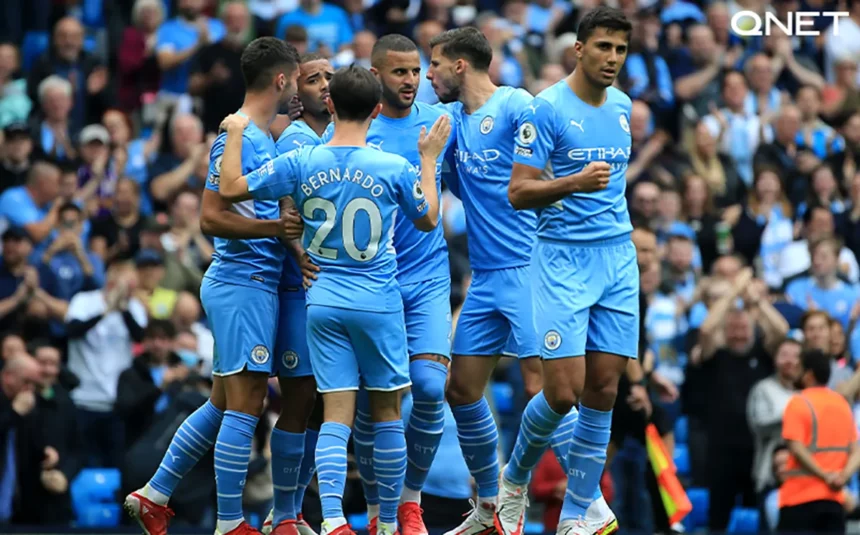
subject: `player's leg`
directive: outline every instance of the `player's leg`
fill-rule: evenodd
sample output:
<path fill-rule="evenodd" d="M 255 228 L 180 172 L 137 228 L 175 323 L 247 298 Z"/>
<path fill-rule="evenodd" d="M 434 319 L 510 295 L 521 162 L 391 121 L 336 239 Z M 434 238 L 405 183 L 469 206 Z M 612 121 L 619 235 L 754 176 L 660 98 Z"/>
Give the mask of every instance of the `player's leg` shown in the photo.
<path fill-rule="evenodd" d="M 300 295 L 292 299 L 292 294 L 282 293 L 280 297 L 279 317 L 275 355 L 278 357 L 275 366 L 277 370 L 281 395 L 281 410 L 271 437 L 271 463 L 274 493 L 274 505 L 272 523 L 273 535 L 296 535 L 298 531 L 296 506 L 306 449 L 308 421 L 316 403 L 316 386 L 307 348 L 306 336 L 305 301 Z M 309 462 L 313 463 L 313 454 Z"/>
<path fill-rule="evenodd" d="M 405 434 L 400 412 L 400 401 L 403 389 L 410 386 L 405 326 L 402 312 L 390 313 L 376 313 L 350 311 L 350 336 L 354 345 L 364 388 L 369 392 L 370 414 L 373 425 L 373 467 L 379 502 L 379 511 L 377 531 L 380 535 L 393 535 L 397 528 L 397 512 L 406 472 L 407 460 Z"/>
<path fill-rule="evenodd" d="M 160 465 L 151 479 L 143 488 L 128 495 L 124 502 L 124 507 L 128 514 L 137 521 L 145 532 L 151 535 L 164 535 L 173 512 L 166 505 L 181 480 L 213 446 L 220 428 L 226 406 L 226 396 L 222 378 L 215 374 L 213 378 L 213 388 L 209 400 L 186 419 L 177 430 Z M 226 305 L 223 295 L 222 284 L 204 278 L 201 294 L 202 305 L 218 308 Z M 216 374 L 221 369 L 217 342 L 216 340 L 213 366 Z M 213 330 L 216 338 L 227 344 L 221 335 L 224 331 L 219 330 L 213 321 Z"/>
<path fill-rule="evenodd" d="M 568 488 L 564 502 L 559 530 L 571 526 L 576 535 L 607 534 L 618 530 L 617 521 L 600 494 L 599 484 L 605 465 L 606 453 L 610 438 L 612 411 L 617 393 L 619 379 L 626 369 L 629 358 L 636 358 L 638 345 L 639 302 L 638 271 L 634 246 L 628 240 L 621 243 L 595 248 L 589 251 L 591 273 L 597 272 L 605 274 L 605 286 L 598 302 L 591 308 L 585 350 L 585 382 L 580 398 L 580 416 L 574 430 L 568 461 Z"/>
<path fill-rule="evenodd" d="M 406 429 L 407 456 L 408 462 L 398 518 L 401 535 L 427 535 L 427 530 L 423 521 L 420 506 L 421 492 L 442 437 L 445 417 L 444 408 L 446 384 L 450 359 L 451 336 L 450 281 L 447 277 L 414 284 L 401 286 L 401 293 L 403 297 L 412 388 L 413 408 Z"/>
<path fill-rule="evenodd" d="M 356 393 L 360 384 L 359 368 L 343 316 L 350 311 L 338 308 L 315 305 L 309 305 L 307 309 L 308 348 L 318 390 L 323 398 L 324 415 L 315 453 L 315 460 L 323 519 L 322 534 L 348 535 L 352 533 L 346 521 L 343 509 L 343 499 L 347 470 L 347 448 L 356 409 Z"/>
<path fill-rule="evenodd" d="M 241 303 L 236 303 L 238 294 L 235 290 L 229 297 L 235 302 L 229 309 L 213 311 L 216 316 L 230 314 L 230 318 L 221 318 L 215 322 L 224 325 L 227 333 L 228 347 L 219 350 L 227 406 L 215 445 L 214 465 L 216 476 L 217 506 L 218 521 L 216 530 L 219 534 L 257 532 L 244 523 L 242 499 L 254 434 L 259 421 L 267 391 L 268 380 L 273 367 L 272 357 L 278 313 L 278 298 L 276 294 L 244 287 L 237 290 L 241 292 Z"/>
<path fill-rule="evenodd" d="M 353 430 L 353 448 L 360 480 L 364 494 L 367 507 L 368 531 L 371 535 L 375 535 L 379 512 L 379 498 L 373 462 L 374 438 L 374 433 L 369 394 L 363 387 L 358 393 L 357 405 Z"/>
<path fill-rule="evenodd" d="M 457 424 L 460 446 L 470 472 L 476 483 L 478 496 L 477 507 L 458 528 L 450 531 L 445 535 L 476 535 L 494 530 L 493 517 L 498 489 L 499 464 L 498 457 L 498 432 L 495 420 L 484 393 L 489 380 L 510 333 L 510 328 L 504 317 L 497 311 L 492 275 L 488 272 L 475 272 L 457 324 L 452 351 L 450 379 L 446 396 Z"/>

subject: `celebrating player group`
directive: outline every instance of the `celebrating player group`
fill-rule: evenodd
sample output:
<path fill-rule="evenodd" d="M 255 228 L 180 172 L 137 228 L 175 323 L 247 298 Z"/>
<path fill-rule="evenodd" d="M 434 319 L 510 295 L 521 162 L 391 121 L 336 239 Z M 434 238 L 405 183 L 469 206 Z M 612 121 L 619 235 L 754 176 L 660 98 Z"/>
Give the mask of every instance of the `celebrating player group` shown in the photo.
<path fill-rule="evenodd" d="M 243 518 L 242 499 L 254 432 L 262 412 L 270 376 L 278 376 L 283 408 L 270 440 L 275 506 L 263 530 L 274 535 L 316 535 L 300 514 L 305 490 L 316 472 L 323 515 L 322 535 L 352 535 L 343 511 L 348 439 L 352 438 L 368 506 L 370 535 L 427 535 L 420 506 L 421 491 L 442 436 L 446 400 L 455 416 L 461 449 L 477 488 L 478 502 L 469 516 L 447 535 L 522 535 L 530 474 L 545 450 L 552 448 L 569 477 L 558 532 L 565 535 L 608 535 L 617 530 L 617 521 L 600 492 L 618 380 L 638 351 L 638 272 L 625 197 L 625 175 L 630 155 L 630 99 L 612 85 L 626 58 L 631 25 L 618 10 L 600 6 L 579 23 L 576 71 L 534 97 L 521 89 L 496 86 L 489 77 L 492 47 L 476 28 L 452 29 L 433 38 L 426 77 L 442 104 L 433 106 L 414 101 L 422 76 L 417 46 L 403 35 L 385 35 L 373 46 L 371 70 L 351 65 L 336 71 L 322 55 L 299 56 L 289 44 L 274 38 L 259 38 L 248 45 L 240 59 L 247 90 L 242 108 L 226 118 L 213 146 L 201 220 L 206 232 L 215 237 L 216 254 L 201 287 L 201 299 L 216 339 L 212 398 L 183 422 L 150 483 L 126 497 L 125 508 L 147 535 L 165 535 L 173 513 L 167 504 L 180 479 L 214 446 L 218 535 L 257 534 Z M 505 468 L 499 466 L 497 428 L 484 392 L 499 357 L 517 356 L 530 394 L 512 456 Z M 464 204 L 472 280 L 453 334 L 448 256 L 441 223 L 440 200 L 442 181 Z M 415 403 L 408 422 L 401 421 L 400 399 L 409 386 Z M 295 98 L 301 105 L 301 117 L 291 123 L 281 112 Z"/>

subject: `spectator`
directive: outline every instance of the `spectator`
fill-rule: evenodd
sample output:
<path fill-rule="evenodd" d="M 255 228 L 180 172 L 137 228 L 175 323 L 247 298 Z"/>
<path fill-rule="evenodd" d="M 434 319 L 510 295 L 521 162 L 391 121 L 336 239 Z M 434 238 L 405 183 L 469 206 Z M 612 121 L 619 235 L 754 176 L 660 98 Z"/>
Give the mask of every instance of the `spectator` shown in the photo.
<path fill-rule="evenodd" d="M 155 285 L 167 292 L 166 296 L 173 295 L 170 299 L 175 299 L 175 295 L 170 292 L 187 291 L 195 295 L 199 295 L 199 288 L 202 281 L 203 272 L 192 264 L 181 260 L 178 253 L 165 251 L 161 236 L 169 230 L 169 226 L 151 218 L 141 230 L 140 239 L 141 248 L 153 253 L 148 256 L 154 260 L 157 256 L 162 263 L 163 272 L 157 275 L 158 281 Z M 163 311 L 169 315 L 173 305 Z"/>
<path fill-rule="evenodd" d="M 150 317 L 157 319 L 166 319 L 172 315 L 179 293 L 161 286 L 166 274 L 163 254 L 156 249 L 142 248 L 135 258 L 135 262 L 139 284 L 135 291 L 135 295 L 145 305 Z"/>
<path fill-rule="evenodd" d="M 690 103 L 697 118 L 703 117 L 709 112 L 711 104 L 719 99 L 721 90 L 719 75 L 722 68 L 729 68 L 737 61 L 739 53 L 734 50 L 728 52 L 718 47 L 712 29 L 705 24 L 690 26 L 687 31 L 688 47 L 677 55 L 669 65 L 674 83 L 674 93 L 679 100 Z M 718 137 L 716 133 L 711 128 L 713 137 Z"/>
<path fill-rule="evenodd" d="M 149 169 L 150 182 L 149 189 L 156 209 L 164 208 L 168 201 L 174 194 L 185 186 L 202 186 L 204 179 L 198 179 L 200 166 L 208 165 L 208 148 L 204 142 L 204 131 L 200 119 L 192 115 L 179 114 L 174 116 L 169 124 L 169 147 L 167 151 L 161 152 Z M 207 176 L 205 171 L 201 177 Z"/>
<path fill-rule="evenodd" d="M 88 453 L 87 466 L 119 466 L 123 453 L 125 434 L 122 421 L 113 410 L 116 401 L 118 377 L 132 362 L 132 342 L 141 342 L 148 315 L 144 306 L 132 293 L 136 281 L 132 268 L 126 263 L 116 262 L 108 268 L 106 283 L 104 289 L 78 293 L 71 301 L 66 319 L 66 327 L 69 338 L 69 369 L 79 377 L 81 384 L 72 393 L 82 438 L 83 450 Z"/>
<path fill-rule="evenodd" d="M 31 414 L 36 404 L 34 390 L 39 381 L 39 365 L 28 355 L 19 355 L 8 361 L 0 372 L 0 454 L 0 517 L 0 525 L 8 524 L 12 519 L 16 488 L 25 474 L 19 474 L 19 457 L 28 453 L 23 437 L 26 425 L 25 419 Z"/>
<path fill-rule="evenodd" d="M 786 286 L 786 299 L 803 310 L 818 309 L 825 311 L 833 318 L 838 320 L 847 328 L 852 305 L 860 298 L 860 291 L 856 286 L 847 284 L 838 278 L 839 270 L 838 257 L 841 247 L 835 238 L 822 238 L 810 244 L 810 254 L 812 265 L 810 276 L 798 278 Z"/>
<path fill-rule="evenodd" d="M 305 27 L 308 33 L 309 51 L 318 51 L 326 55 L 331 56 L 347 48 L 353 40 L 353 31 L 348 19 L 347 13 L 340 7 L 320 0 L 300 0 L 298 8 L 282 16 L 278 21 L 275 36 L 285 35 L 287 27 L 293 25 L 299 25 Z"/>
<path fill-rule="evenodd" d="M 156 58 L 161 74 L 161 91 L 165 98 L 175 101 L 187 92 L 192 60 L 195 54 L 208 44 L 219 42 L 227 32 L 222 22 L 203 15 L 203 0 L 178 0 L 177 7 L 179 17 L 169 20 L 159 27 L 156 36 Z M 190 111 L 187 107 L 181 111 Z"/>
<path fill-rule="evenodd" d="M 127 177 L 133 179 L 137 184 L 139 203 L 139 209 L 143 215 L 151 215 L 153 211 L 153 205 L 148 186 L 148 165 L 154 162 L 161 140 L 161 136 L 154 132 L 149 139 L 132 139 L 133 127 L 131 118 L 121 110 L 112 109 L 105 112 L 102 121 L 110 136 L 111 156 L 111 168 L 121 177 Z M 115 192 L 115 201 L 119 193 Z"/>
<path fill-rule="evenodd" d="M 70 120 L 70 114 L 73 107 L 73 98 L 74 90 L 73 86 L 68 80 L 56 75 L 51 75 L 41 81 L 38 86 L 37 91 L 38 102 L 43 113 L 38 119 L 33 134 L 34 138 L 38 140 L 37 152 L 45 156 L 64 161 L 72 161 L 78 156 L 72 141 L 73 130 Z"/>
<path fill-rule="evenodd" d="M 176 344 L 180 343 L 183 333 L 190 333 L 193 337 L 193 341 L 184 349 L 194 351 L 200 358 L 202 362 L 202 374 L 207 377 L 211 371 L 214 355 L 214 339 L 210 329 L 201 323 L 202 308 L 198 299 L 191 293 L 183 292 L 178 297 L 174 307 L 172 319 L 179 332 Z"/>
<path fill-rule="evenodd" d="M 300 55 L 305 55 L 308 51 L 308 32 L 303 26 L 294 24 L 287 27 L 284 33 L 284 40 L 295 47 Z"/>
<path fill-rule="evenodd" d="M 220 124 L 223 118 L 241 107 L 244 97 L 245 87 L 241 72 L 240 56 L 246 44 L 248 31 L 251 23 L 248 8 L 243 2 L 232 1 L 225 4 L 223 8 L 223 17 L 227 35 L 220 41 L 202 48 L 195 57 L 188 86 L 189 93 L 202 98 L 204 103 L 202 116 L 205 133 L 218 133 Z"/>
<path fill-rule="evenodd" d="M 784 283 L 788 284 L 796 277 L 807 274 L 811 265 L 810 244 L 814 244 L 823 239 L 833 238 L 835 230 L 834 216 L 826 206 L 816 205 L 803 214 L 803 226 L 800 233 L 801 238 L 785 246 L 779 257 L 779 273 Z M 841 246 L 838 258 L 838 274 L 852 283 L 857 283 L 860 278 L 860 269 L 855 254 L 849 249 Z"/>
<path fill-rule="evenodd" d="M 27 303 L 31 298 L 38 287 L 38 274 L 34 267 L 28 265 L 28 257 L 32 250 L 32 244 L 26 232 L 19 228 L 14 227 L 5 231 L 2 236 L 2 255 L 3 261 L 0 267 L 0 332 L 7 332 L 14 331 L 21 325 L 21 316 Z"/>
<path fill-rule="evenodd" d="M 124 422 L 125 432 L 125 447 L 129 448 L 147 431 L 157 414 L 163 412 L 175 397 L 189 373 L 189 369 L 174 351 L 177 332 L 175 327 L 171 322 L 164 320 L 152 320 L 145 329 L 143 339 L 144 353 L 133 360 L 131 366 L 119 375 L 115 411 Z"/>
<path fill-rule="evenodd" d="M 2 337 L 2 343 L 0 343 L 0 364 L 5 363 L 17 355 L 26 353 L 26 346 L 24 340 L 17 334 L 8 334 Z"/>
<path fill-rule="evenodd" d="M 750 392 L 747 402 L 747 418 L 755 443 L 755 454 L 753 466 L 753 475 L 755 483 L 755 488 L 761 502 L 764 498 L 763 492 L 774 486 L 775 482 L 772 468 L 774 452 L 782 442 L 782 421 L 784 410 L 795 391 L 795 385 L 800 377 L 800 357 L 802 345 L 793 339 L 785 339 L 777 348 L 774 358 L 775 374 L 756 383 Z"/>
<path fill-rule="evenodd" d="M 107 69 L 100 60 L 84 50 L 84 28 L 76 18 L 66 17 L 59 20 L 54 27 L 52 45 L 51 49 L 44 54 L 31 69 L 27 82 L 30 98 L 33 102 L 40 101 L 49 121 L 53 120 L 48 109 L 45 108 L 41 90 L 43 81 L 53 76 L 68 80 L 71 112 L 68 116 L 68 135 L 72 138 L 87 124 L 98 121 L 106 106 L 107 92 L 109 77 Z"/>
<path fill-rule="evenodd" d="M 140 198 L 140 191 L 138 183 L 128 178 L 118 181 L 112 207 L 111 214 L 97 218 L 93 221 L 89 247 L 106 264 L 116 260 L 129 260 L 134 258 L 140 248 L 140 236 L 145 223 L 139 210 Z"/>
<path fill-rule="evenodd" d="M 26 79 L 18 78 L 20 65 L 20 55 L 18 50 L 12 43 L 0 43 L 0 129 L 4 129 L 13 124 L 26 122 L 32 108 L 32 102 L 27 93 Z"/>
<path fill-rule="evenodd" d="M 171 209 L 171 226 L 169 231 L 161 236 L 161 240 L 164 252 L 174 253 L 179 261 L 190 268 L 201 271 L 208 267 L 214 253 L 214 249 L 212 245 L 202 234 L 200 223 L 200 197 L 189 191 L 182 191 L 174 197 Z"/>
<path fill-rule="evenodd" d="M 0 194 L 9 188 L 24 186 L 31 164 L 31 156 L 33 149 L 33 143 L 28 127 L 23 123 L 14 123 L 5 127 L 3 131 L 3 138 L 2 151 L 0 151 Z"/>
<path fill-rule="evenodd" d="M 850 187 L 850 184 L 858 169 L 858 162 L 860 162 L 860 111 L 856 110 L 845 118 L 840 128 L 840 133 L 844 139 L 844 147 L 828 156 L 824 163 L 830 167 L 834 174 L 838 183 L 844 188 Z"/>
<path fill-rule="evenodd" d="M 811 85 L 805 85 L 796 92 L 796 103 L 801 115 L 801 128 L 797 135 L 796 141 L 799 148 L 811 150 L 818 159 L 823 160 L 829 155 L 842 149 L 844 141 L 834 128 L 821 120 L 822 106 L 822 88 Z"/>
<path fill-rule="evenodd" d="M 132 113 L 140 109 L 145 95 L 155 95 L 160 87 L 160 73 L 156 55 L 157 31 L 164 19 L 164 3 L 160 0 L 135 0 L 131 16 L 132 26 L 126 27 L 123 31 L 118 60 L 118 104 L 125 113 Z"/>
<path fill-rule="evenodd" d="M 731 158 L 717 151 L 717 139 L 711 133 L 706 123 L 701 120 L 687 137 L 686 142 L 686 162 L 693 172 L 705 179 L 717 206 L 721 208 L 741 202 L 746 192 L 746 186 L 740 179 Z"/>
<path fill-rule="evenodd" d="M 806 178 L 819 162 L 812 152 L 808 150 L 799 150 L 796 139 L 801 127 L 801 118 L 799 110 L 794 105 L 783 107 L 775 117 L 773 131 L 771 135 L 769 126 L 763 128 L 768 134 L 769 142 L 760 145 L 754 156 L 754 164 L 756 168 L 771 167 L 777 172 L 783 181 L 783 189 L 794 203 L 798 203 L 806 197 L 808 188 L 808 182 Z"/>
<path fill-rule="evenodd" d="M 845 202 L 843 201 L 841 192 L 832 171 L 828 166 L 819 164 L 811 172 L 809 181 L 811 186 L 807 195 L 807 200 L 798 204 L 797 216 L 802 217 L 807 210 L 809 206 L 818 205 L 830 210 L 835 217 L 841 217 L 847 207 Z"/>
<path fill-rule="evenodd" d="M 16 523 L 32 525 L 61 525 L 70 523 L 74 518 L 69 484 L 73 481 L 80 468 L 79 438 L 74 407 L 68 391 L 59 381 L 61 369 L 61 355 L 58 349 L 43 342 L 34 344 L 34 356 L 40 370 L 39 379 L 36 385 L 36 406 L 31 423 L 26 430 L 28 443 L 33 447 L 19 460 L 20 480 L 18 507 L 15 518 Z"/>
<path fill-rule="evenodd" d="M 47 239 L 56 225 L 60 203 L 58 199 L 60 171 L 55 165 L 44 162 L 35 162 L 30 169 L 25 185 L 11 188 L 5 191 L 0 197 L 0 219 L 5 219 L 7 226 L 16 226 L 24 229 L 33 243 L 38 247 Z"/>
<path fill-rule="evenodd" d="M 109 166 L 110 156 L 109 142 L 110 136 L 106 128 L 100 124 L 92 124 L 82 130 L 79 139 L 81 165 L 78 169 L 78 178 L 83 196 L 88 199 L 92 198 L 94 205 L 88 212 L 97 217 L 110 213 L 111 204 L 115 193 L 117 177 L 117 170 Z"/>

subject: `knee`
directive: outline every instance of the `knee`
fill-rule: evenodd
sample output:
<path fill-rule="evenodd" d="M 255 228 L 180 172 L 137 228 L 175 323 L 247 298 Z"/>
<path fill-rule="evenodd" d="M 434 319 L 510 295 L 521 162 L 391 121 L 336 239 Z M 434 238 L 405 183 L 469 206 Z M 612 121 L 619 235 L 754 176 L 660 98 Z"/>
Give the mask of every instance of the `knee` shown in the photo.
<path fill-rule="evenodd" d="M 410 363 L 410 373 L 412 381 L 412 393 L 415 400 L 426 402 L 435 402 L 442 403 L 445 399 L 445 388 L 447 376 L 447 367 L 443 364 L 435 361 L 427 360 L 416 360 Z"/>
<path fill-rule="evenodd" d="M 578 402 L 578 396 L 570 389 L 562 389 L 558 390 L 548 389 L 543 391 L 547 403 L 552 410 L 558 414 L 566 415 Z"/>
<path fill-rule="evenodd" d="M 620 375 L 612 372 L 594 374 L 586 380 L 585 389 L 589 397 L 602 400 L 606 403 L 613 404 L 617 396 L 619 379 Z"/>
<path fill-rule="evenodd" d="M 399 390 L 394 392 L 370 392 L 370 399 L 371 418 L 374 423 L 393 421 L 401 419 L 400 401 L 403 390 Z"/>
<path fill-rule="evenodd" d="M 445 396 L 450 406 L 453 407 L 468 405 L 476 402 L 483 397 L 483 388 L 477 388 L 475 384 L 471 384 L 461 376 L 452 373 L 451 380 L 445 393 Z"/>
<path fill-rule="evenodd" d="M 530 400 L 536 396 L 541 390 L 541 384 L 533 382 L 525 382 L 524 387 L 524 392 L 526 399 Z"/>

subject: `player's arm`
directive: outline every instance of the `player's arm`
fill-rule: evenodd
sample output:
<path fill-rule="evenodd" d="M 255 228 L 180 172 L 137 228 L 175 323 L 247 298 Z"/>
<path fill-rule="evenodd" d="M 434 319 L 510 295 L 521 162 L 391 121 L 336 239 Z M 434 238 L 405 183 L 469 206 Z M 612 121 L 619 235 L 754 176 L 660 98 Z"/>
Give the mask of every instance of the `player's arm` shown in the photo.
<path fill-rule="evenodd" d="M 242 153 L 243 133 L 249 122 L 249 118 L 243 115 L 233 114 L 226 117 L 221 124 L 221 129 L 227 133 L 224 145 L 221 167 L 220 187 L 219 192 L 221 197 L 231 202 L 237 202 L 251 198 L 248 192 L 248 186 L 246 178 L 242 173 Z"/>
<path fill-rule="evenodd" d="M 574 193 L 583 193 L 604 189 L 609 183 L 609 164 L 602 162 L 593 162 L 580 172 L 563 177 L 542 176 L 548 166 L 551 157 L 556 148 L 557 137 L 556 120 L 558 116 L 554 109 L 545 100 L 535 99 L 521 112 L 515 143 L 514 163 L 508 190 L 509 201 L 516 210 L 540 208 L 550 205 Z"/>
<path fill-rule="evenodd" d="M 436 166 L 439 157 L 447 146 L 451 131 L 451 123 L 449 115 L 440 115 L 428 133 L 423 126 L 419 138 L 418 145 L 421 167 L 420 188 L 416 189 L 413 187 L 412 196 L 413 200 L 418 202 L 418 208 L 423 214 L 412 220 L 417 228 L 425 232 L 432 231 L 438 225 L 439 215 L 439 200 L 437 191 Z M 421 204 L 426 205 L 426 210 L 420 210 Z"/>

